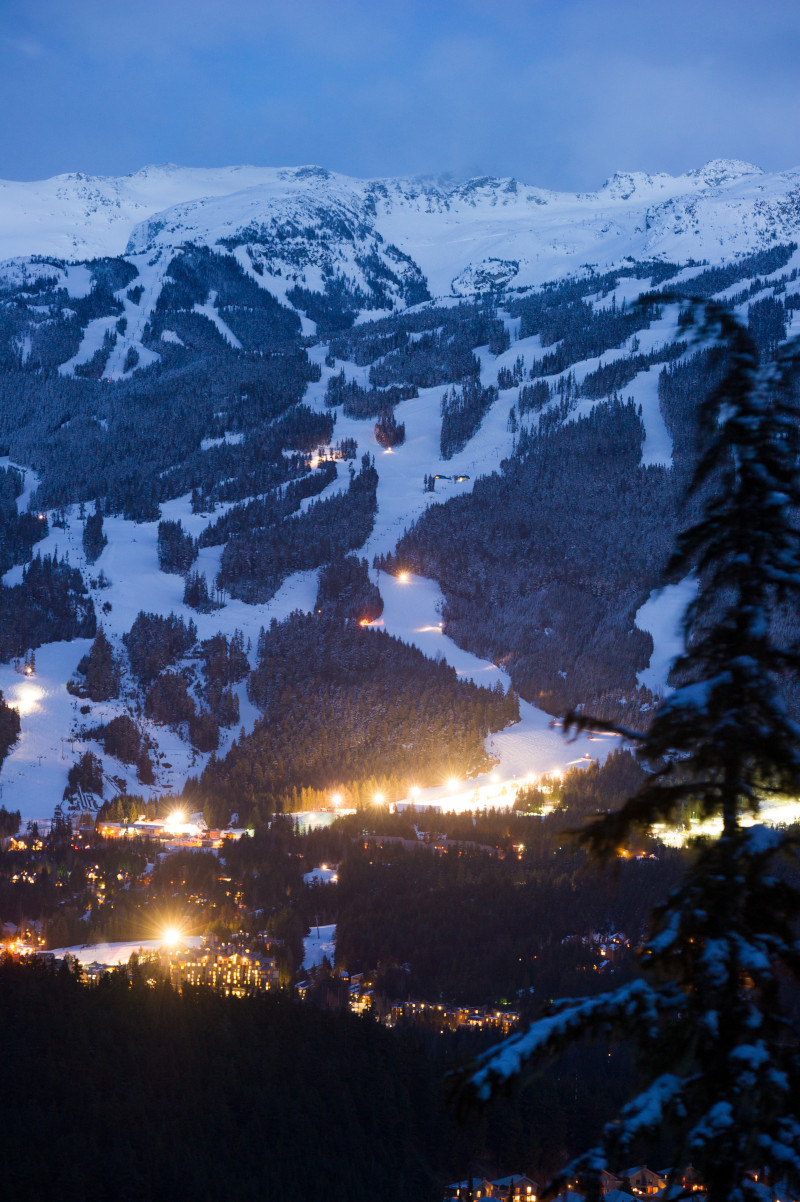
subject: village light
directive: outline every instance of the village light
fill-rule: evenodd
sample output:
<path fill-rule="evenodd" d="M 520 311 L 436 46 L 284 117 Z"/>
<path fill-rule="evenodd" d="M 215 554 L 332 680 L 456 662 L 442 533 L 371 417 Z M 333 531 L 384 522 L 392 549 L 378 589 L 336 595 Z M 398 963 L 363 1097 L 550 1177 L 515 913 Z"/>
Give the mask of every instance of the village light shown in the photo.
<path fill-rule="evenodd" d="M 332 795 L 331 800 L 333 805 L 338 807 L 342 802 L 343 799 L 341 793 L 336 792 Z"/>
<path fill-rule="evenodd" d="M 162 944 L 168 947 L 173 948 L 177 946 L 181 939 L 181 933 L 177 927 L 172 926 L 165 929 L 162 935 Z"/>
<path fill-rule="evenodd" d="M 379 792 L 374 795 L 374 800 L 375 804 L 381 805 L 385 800 L 385 795 L 381 792 Z"/>

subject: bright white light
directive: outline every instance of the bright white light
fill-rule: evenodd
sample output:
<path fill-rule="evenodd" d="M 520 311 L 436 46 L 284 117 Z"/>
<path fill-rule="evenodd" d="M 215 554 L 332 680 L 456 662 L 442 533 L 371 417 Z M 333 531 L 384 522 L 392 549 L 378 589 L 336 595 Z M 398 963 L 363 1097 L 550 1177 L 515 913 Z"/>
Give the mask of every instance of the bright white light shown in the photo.
<path fill-rule="evenodd" d="M 175 947 L 181 942 L 181 933 L 177 927 L 170 927 L 165 929 L 162 935 L 162 945 L 169 947 Z"/>
<path fill-rule="evenodd" d="M 332 795 L 331 800 L 332 804 L 337 807 L 341 804 L 343 799 L 341 794 L 337 792 Z"/>
<path fill-rule="evenodd" d="M 410 795 L 414 798 L 418 797 L 420 791 L 418 787 L 415 786 L 410 789 Z"/>
<path fill-rule="evenodd" d="M 45 695 L 44 690 L 33 682 L 26 681 L 13 687 L 13 695 L 8 698 L 8 704 L 17 709 L 18 713 L 22 716 L 38 711 L 40 707 L 38 703 Z"/>
<path fill-rule="evenodd" d="M 458 788 L 460 782 L 454 778 L 450 778 L 448 781 L 448 788 L 451 792 L 455 792 Z"/>
<path fill-rule="evenodd" d="M 401 571 L 397 577 L 398 581 L 402 583 L 407 583 L 409 579 L 409 573 L 406 571 Z"/>
<path fill-rule="evenodd" d="M 374 799 L 375 804 L 382 805 L 385 799 L 384 793 L 379 792 L 375 794 Z"/>
<path fill-rule="evenodd" d="M 185 823 L 186 818 L 185 813 L 181 810 L 174 810 L 169 816 L 167 820 L 167 824 L 171 829 L 176 829 Z"/>

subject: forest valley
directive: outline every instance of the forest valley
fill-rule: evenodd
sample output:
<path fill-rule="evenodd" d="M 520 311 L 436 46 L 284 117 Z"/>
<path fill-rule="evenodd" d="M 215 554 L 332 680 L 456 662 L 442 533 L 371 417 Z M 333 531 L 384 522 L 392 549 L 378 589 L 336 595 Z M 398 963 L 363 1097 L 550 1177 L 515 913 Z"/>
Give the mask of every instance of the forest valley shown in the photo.
<path fill-rule="evenodd" d="M 522 1091 L 520 1099 L 461 1126 L 446 1105 L 440 1078 L 492 1041 L 488 1033 L 452 1032 L 406 1023 L 384 1032 L 376 1022 L 398 998 L 515 1008 L 527 1019 L 550 998 L 591 994 L 637 975 L 635 956 L 648 907 L 671 890 L 692 852 L 672 850 L 649 839 L 633 847 L 613 880 L 592 868 L 566 831 L 599 808 L 620 803 L 642 772 L 628 753 L 618 753 L 603 768 L 579 769 L 529 792 L 512 813 L 471 815 L 393 814 L 374 806 L 302 835 L 286 817 L 214 853 L 182 850 L 162 857 L 152 842 L 103 840 L 89 826 L 74 830 L 62 816 L 48 836 L 15 828 L 14 816 L 1 812 L 4 848 L 0 854 L 0 913 L 10 946 L 25 938 L 44 949 L 39 957 L 8 954 L 0 961 L 2 1021 L 31 1032 L 52 1004 L 61 1017 L 47 1028 L 62 1047 L 62 1063 L 79 1062 L 86 1037 L 106 1049 L 104 1097 L 134 1124 L 89 1124 L 65 1197 L 77 1197 L 99 1147 L 126 1157 L 146 1147 L 174 1101 L 172 1086 L 144 1124 L 133 1120 L 136 1093 L 125 1101 L 122 1080 L 131 1080 L 122 1048 L 138 1045 L 148 1074 L 159 1074 L 157 1049 L 176 1040 L 176 1024 L 187 1029 L 175 1047 L 177 1074 L 198 1073 L 197 1090 L 212 1092 L 215 1112 L 233 1082 L 244 1091 L 235 1106 L 246 1125 L 233 1144 L 214 1146 L 222 1197 L 238 1197 L 252 1162 L 243 1137 L 257 1110 L 239 1063 L 247 1045 L 265 1065 L 274 1039 L 323 1040 L 331 1088 L 341 1100 L 364 1092 L 394 1108 L 376 1123 L 389 1123 L 362 1182 L 336 1181 L 354 1197 L 367 1196 L 367 1183 L 385 1182 L 390 1197 L 437 1198 L 445 1182 L 522 1163 L 538 1181 L 558 1169 L 613 1112 L 631 1077 L 629 1057 L 603 1048 L 572 1059 Z M 282 986 L 275 1000 L 204 998 L 202 987 L 173 995 L 156 962 L 110 972 L 96 987 L 76 989 L 80 969 L 48 966 L 45 949 L 87 943 L 156 939 L 167 923 L 187 934 L 211 933 L 248 947 L 267 946 L 278 959 Z M 262 1090 L 281 1084 L 283 1122 L 307 1104 L 307 1081 L 314 1059 L 284 1057 L 262 1080 Z M 303 937 L 310 925 L 337 923 L 336 958 L 303 970 Z M 370 980 L 375 1001 L 364 1017 L 353 1018 L 348 1006 L 348 978 L 361 972 Z M 194 1040 L 209 1040 L 238 1067 L 220 1076 L 213 1060 L 190 1070 Z M 132 1181 L 161 1169 L 164 1185 L 153 1184 L 153 1197 L 165 1197 L 170 1174 L 155 1150 Z M 365 1059 L 365 1074 L 336 1065 L 338 1044 Z M 48 1070 L 25 1093 L 33 1109 L 54 1086 Z M 303 879 L 321 864 L 338 864 L 337 882 L 321 885 Z M 270 1138 L 261 1150 L 272 1172 L 281 1172 L 280 1141 Z M 27 1120 L 24 1107 L 3 1135 L 9 1149 Z M 295 1170 L 315 1185 L 325 1175 L 324 1163 Z M 142 1034 L 120 1046 L 112 1034 L 118 1024 Z M 227 1015 L 225 1049 L 210 1030 Z M 613 960 L 600 952 L 606 935 L 617 936 Z M 23 1072 L 24 1058 L 9 1061 L 10 1084 Z M 314 1105 L 329 1105 L 321 1077 Z M 347 1147 L 355 1134 L 342 1127 L 335 1138 Z M 404 1155 L 412 1178 L 396 1177 Z M 199 1181 L 203 1159 L 187 1171 Z M 127 1126 L 128 1153 L 117 1145 Z M 299 979 L 305 1003 L 294 1000 Z M 21 1167 L 16 1182 L 31 1186 Z M 358 1138 L 369 1138 L 361 1116 Z M 181 1120 L 191 1129 L 191 1107 Z M 410 1128 L 410 1109 L 421 1106 Z"/>

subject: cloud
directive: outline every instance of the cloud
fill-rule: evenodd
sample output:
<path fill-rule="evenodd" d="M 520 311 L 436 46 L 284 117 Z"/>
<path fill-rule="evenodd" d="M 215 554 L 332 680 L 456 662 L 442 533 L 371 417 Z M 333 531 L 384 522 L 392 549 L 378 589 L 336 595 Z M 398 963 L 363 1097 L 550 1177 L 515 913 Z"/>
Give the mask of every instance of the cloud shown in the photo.
<path fill-rule="evenodd" d="M 6 37 L 0 40 L 0 103 L 3 107 L 2 174 L 32 177 L 72 169 L 110 173 L 135 169 L 147 161 L 296 163 L 314 161 L 362 175 L 454 172 L 508 174 L 550 187 L 593 189 L 615 169 L 682 170 L 719 155 L 749 158 L 770 170 L 800 164 L 800 127 L 788 115 L 796 111 L 800 8 L 794 1 L 761 0 L 757 11 L 743 0 L 654 0 L 646 5 L 628 0 L 505 0 L 501 6 L 484 0 L 409 0 L 381 5 L 365 0 L 241 0 L 227 7 L 214 0 L 139 0 L 136 6 L 107 4 L 107 0 L 5 0 Z"/>

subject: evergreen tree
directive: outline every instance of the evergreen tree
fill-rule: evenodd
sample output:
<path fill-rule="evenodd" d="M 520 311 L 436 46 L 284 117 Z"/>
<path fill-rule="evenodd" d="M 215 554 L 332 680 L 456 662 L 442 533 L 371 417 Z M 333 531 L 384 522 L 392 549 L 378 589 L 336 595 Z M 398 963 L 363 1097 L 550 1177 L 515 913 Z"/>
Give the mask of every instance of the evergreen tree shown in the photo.
<path fill-rule="evenodd" d="M 5 701 L 2 693 L 0 690 L 0 766 L 19 736 L 21 726 L 19 714 L 16 708 L 9 706 Z"/>
<path fill-rule="evenodd" d="M 182 523 L 178 521 L 160 521 L 158 527 L 158 551 L 159 565 L 162 571 L 181 574 L 189 569 L 197 555 L 197 547 L 195 541 L 183 528 Z"/>
<path fill-rule="evenodd" d="M 691 1162 L 704 1184 L 709 1202 L 733 1202 L 764 1197 L 752 1170 L 795 1191 L 800 1187 L 800 1073 L 796 1036 L 786 1009 L 786 983 L 800 983 L 800 957 L 796 937 L 800 892 L 779 862 L 796 857 L 797 834 L 744 823 L 768 796 L 797 791 L 800 781 L 800 740 L 779 693 L 780 676 L 800 668 L 800 640 L 777 642 L 775 616 L 780 605 L 796 604 L 800 590 L 800 536 L 794 519 L 800 502 L 798 467 L 797 341 L 785 347 L 772 368 L 759 368 L 757 344 L 728 311 L 709 303 L 701 333 L 724 347 L 726 366 L 721 382 L 700 404 L 701 447 L 691 489 L 701 501 L 699 520 L 681 535 L 670 569 L 672 576 L 696 572 L 702 585 L 684 620 L 686 650 L 676 666 L 680 685 L 661 706 L 647 734 L 619 731 L 638 742 L 638 758 L 651 769 L 640 790 L 617 812 L 597 818 L 581 836 L 593 851 L 612 856 L 637 831 L 680 818 L 688 805 L 723 824 L 719 839 L 703 843 L 682 884 L 655 914 L 641 957 L 644 978 L 600 998 L 564 1001 L 523 1033 L 483 1056 L 467 1077 L 467 1094 L 486 1098 L 526 1062 L 543 1061 L 580 1035 L 613 1027 L 637 1040 L 649 1083 L 605 1130 L 603 1143 L 567 1168 L 597 1198 L 600 1169 L 625 1159 L 637 1142 L 648 1135 L 672 1133 L 671 1197 L 682 1194 L 681 1177 Z M 571 713 L 564 725 L 585 729 L 593 720 Z"/>
<path fill-rule="evenodd" d="M 20 811 L 8 811 L 4 806 L 0 805 L 0 841 L 17 834 L 20 827 Z"/>
<path fill-rule="evenodd" d="M 111 646 L 102 628 L 98 632 L 90 650 L 86 666 L 85 692 L 92 701 L 105 701 L 118 695 L 120 683 L 119 671 L 115 663 Z"/>
<path fill-rule="evenodd" d="M 95 512 L 86 519 L 84 526 L 82 539 L 87 561 L 93 564 L 98 558 L 107 542 L 107 538 L 103 531 L 103 516 L 100 506 L 99 500 L 95 500 Z"/>
<path fill-rule="evenodd" d="M 222 602 L 218 591 L 214 597 L 209 591 L 207 578 L 204 573 L 194 571 L 187 574 L 185 582 L 183 601 L 187 605 L 201 613 L 208 613 L 222 607 Z"/>

